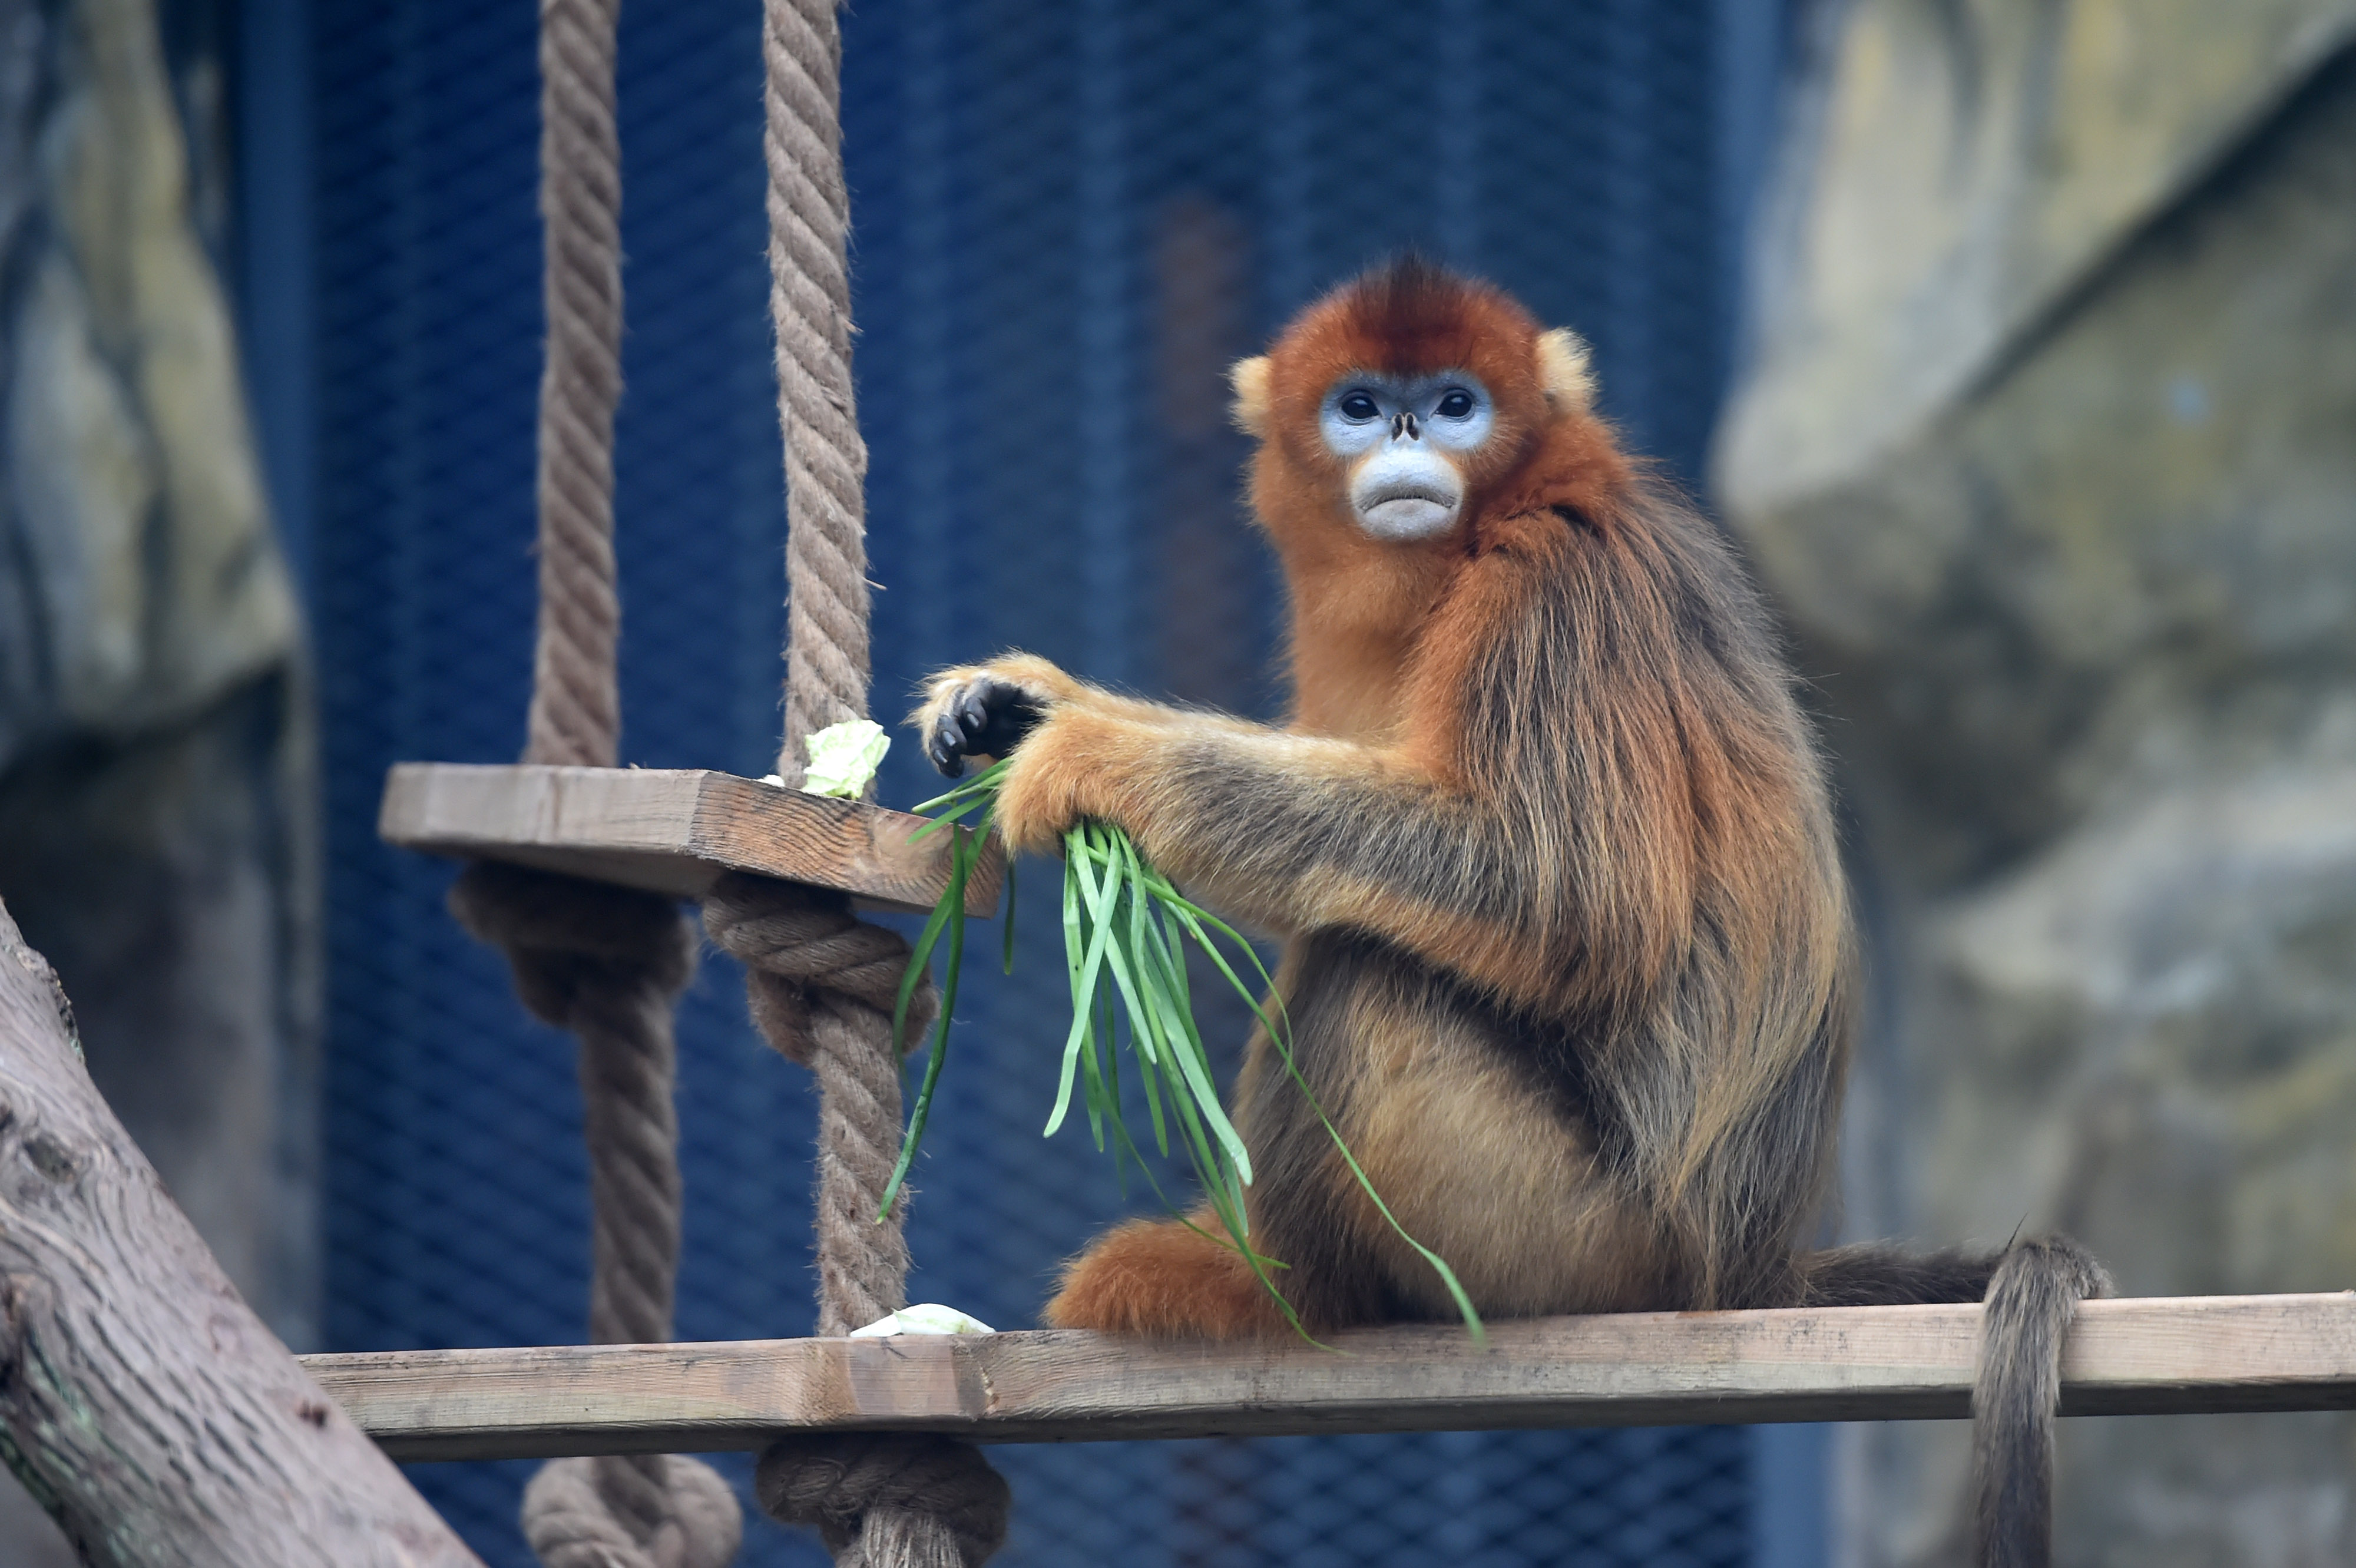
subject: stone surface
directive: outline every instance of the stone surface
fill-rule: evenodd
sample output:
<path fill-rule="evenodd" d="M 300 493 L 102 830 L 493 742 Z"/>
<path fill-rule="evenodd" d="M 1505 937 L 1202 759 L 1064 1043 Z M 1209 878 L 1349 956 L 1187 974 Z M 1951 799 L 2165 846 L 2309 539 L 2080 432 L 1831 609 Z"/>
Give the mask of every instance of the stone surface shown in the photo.
<path fill-rule="evenodd" d="M 17 628 L 0 642 L 0 766 L 50 740 L 95 734 L 121 736 L 187 717 L 289 658 L 299 629 L 292 586 L 273 538 L 246 422 L 228 304 L 188 210 L 187 151 L 156 36 L 152 0 L 80 0 L 45 21 L 32 5 L 0 28 L 22 53 L 14 67 L 26 87 L 55 93 L 10 175 L 31 191 L 9 247 L 22 280 L 5 300 L 5 511 L 13 548 L 0 553 L 0 595 Z"/>
<path fill-rule="evenodd" d="M 246 1299 L 280 1336 L 305 1348 L 316 1339 L 316 1222 L 311 1209 L 318 967 L 311 741 L 295 601 L 257 477 L 226 299 L 191 209 L 188 148 L 176 100 L 199 111 L 220 96 L 168 76 L 152 0 L 0 0 L 0 893 L 80 1002 L 90 1071 Z M 73 1559 L 21 1491 L 0 1481 L 0 1568 L 42 1568 Z"/>
<path fill-rule="evenodd" d="M 1843 478 L 1921 431 L 2158 213 L 2275 113 L 2284 96 L 2356 33 L 2356 2 L 2331 0 L 1864 0 L 1816 9 L 1834 22 L 1815 83 L 1799 104 L 1798 156 L 1768 200 L 1764 241 L 1753 269 L 1772 304 L 1758 316 L 1755 372 L 1721 432 L 1720 487 L 1737 510 L 1754 511 Z"/>
<path fill-rule="evenodd" d="M 1721 495 L 1793 625 L 1854 806 L 1879 1006 L 1851 1117 L 1848 1228 L 1954 1241 L 2057 1224 L 2090 1240 L 2132 1294 L 2356 1287 L 2356 67 L 2343 6 L 2254 3 L 1936 6 L 1862 1 L 1848 11 L 1782 174 L 1786 215 L 1762 260 L 1760 358 L 1719 450 Z M 2356 1418 L 2294 1416 L 2086 1422 L 2064 1425 L 2058 1540 L 2064 1564 L 2321 1564 L 2356 1561 Z M 1869 1565 L 1961 1563 L 1962 1432 L 1890 1426 L 1848 1434 L 1841 1459 L 1847 1562 Z M 2105 37 L 2141 54 L 2143 71 L 2090 79 L 2074 51 Z"/>

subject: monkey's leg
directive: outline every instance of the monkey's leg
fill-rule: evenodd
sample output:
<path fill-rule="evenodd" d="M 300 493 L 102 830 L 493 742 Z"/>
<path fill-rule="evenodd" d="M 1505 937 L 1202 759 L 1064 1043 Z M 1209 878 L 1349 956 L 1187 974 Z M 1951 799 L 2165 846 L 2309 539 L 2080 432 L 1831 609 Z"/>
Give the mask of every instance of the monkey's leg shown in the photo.
<path fill-rule="evenodd" d="M 1132 1220 L 1106 1232 L 1065 1267 L 1059 1291 L 1044 1311 L 1049 1326 L 1170 1338 L 1237 1339 L 1288 1333 L 1290 1328 L 1269 1294 L 1239 1252 L 1218 1236 L 1216 1218 L 1205 1211 L 1194 1217 L 1200 1232 L 1177 1220 Z"/>

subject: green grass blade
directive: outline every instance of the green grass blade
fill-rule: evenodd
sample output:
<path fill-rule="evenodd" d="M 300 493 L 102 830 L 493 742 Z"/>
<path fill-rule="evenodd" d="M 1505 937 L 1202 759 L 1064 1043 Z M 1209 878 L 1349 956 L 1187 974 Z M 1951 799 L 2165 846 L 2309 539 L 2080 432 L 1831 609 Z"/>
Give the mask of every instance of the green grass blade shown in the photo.
<path fill-rule="evenodd" d="M 1080 969 L 1074 977 L 1074 1019 L 1065 1045 L 1057 1098 L 1043 1135 L 1051 1135 L 1060 1127 L 1067 1112 L 1080 1056 L 1091 1029 L 1092 1003 L 1103 964 L 1109 929 L 1101 920 L 1091 923 L 1086 930 L 1087 950 Z M 1089 872 L 1084 856 L 1067 856 L 1066 862 L 1083 893 L 1082 908 L 1092 902 Z M 1067 916 L 1073 907 L 1067 898 Z"/>
<path fill-rule="evenodd" d="M 1149 1000 L 1152 1004 L 1153 1023 L 1150 1027 L 1175 1026 L 1174 1037 L 1164 1036 L 1162 1042 L 1179 1062 L 1183 1082 L 1230 1163 L 1221 1170 L 1248 1183 L 1250 1178 L 1249 1156 L 1242 1141 L 1224 1112 L 1190 1010 L 1174 1003 L 1166 963 L 1158 972 L 1148 972 L 1151 953 L 1146 950 L 1149 927 L 1143 917 L 1143 906 L 1150 897 L 1151 875 L 1126 833 L 1114 833 L 1111 846 L 1119 875 L 1135 890 L 1132 931 L 1141 950 L 1135 954 L 1140 971 L 1132 983 L 1124 977 L 1125 993 L 1135 993 L 1132 1015 L 1142 1014 Z M 1183 995 L 1183 982 L 1173 983 L 1178 994 Z"/>
<path fill-rule="evenodd" d="M 1086 940 L 1081 928 L 1082 902 L 1076 880 L 1078 874 L 1076 860 L 1068 856 L 1065 860 L 1062 920 L 1068 977 L 1073 986 L 1076 1007 L 1078 1000 L 1078 980 L 1085 953 Z"/>
<path fill-rule="evenodd" d="M 1185 1088 L 1197 1102 L 1215 1134 L 1226 1152 L 1236 1178 L 1247 1186 L 1253 1179 L 1248 1152 L 1225 1113 L 1210 1075 L 1207 1052 L 1185 995 L 1183 954 L 1173 954 L 1154 940 L 1141 956 L 1150 973 L 1150 995 L 1162 1019 L 1168 1041 L 1166 1048 L 1176 1057 Z"/>
<path fill-rule="evenodd" d="M 1153 1063 L 1144 1063 L 1141 1076 L 1151 1116 L 1156 1147 L 1163 1157 L 1168 1157 L 1171 1152 L 1167 1130 L 1158 1081 L 1160 1075 Z"/>
<path fill-rule="evenodd" d="M 945 793 L 911 808 L 915 814 L 930 815 L 945 808 L 962 809 L 965 801 L 976 799 L 994 800 L 1010 763 L 1001 759 L 971 778 L 960 780 Z"/>
<path fill-rule="evenodd" d="M 1117 941 L 1108 944 L 1106 955 L 1130 1024 L 1132 1042 L 1152 1040 L 1151 1026 L 1122 945 Z M 1118 928 L 1116 905 L 1119 896 L 1119 875 L 1117 867 L 1107 867 L 1094 917 L 1100 930 L 1109 934 Z"/>
<path fill-rule="evenodd" d="M 1005 908 L 1001 918 L 1003 933 L 1002 972 L 1009 975 L 1013 972 L 1016 936 L 1016 864 L 1014 856 L 1011 851 L 1004 857 L 1003 883 L 1005 897 Z"/>
<path fill-rule="evenodd" d="M 930 956 L 945 927 L 954 922 L 961 936 L 966 917 L 963 901 L 963 879 L 969 868 L 962 844 L 953 842 L 951 884 L 955 898 L 947 892 L 937 902 L 914 947 L 897 993 L 893 1019 L 892 1038 L 895 1048 L 904 1036 L 907 1012 L 915 990 L 926 972 Z M 987 832 L 990 817 L 985 811 L 979 832 Z"/>
<path fill-rule="evenodd" d="M 953 847 L 951 875 L 944 904 L 960 912 L 948 925 L 949 945 L 936 1028 L 923 1083 L 894 1169 L 882 1197 L 876 1218 L 879 1224 L 885 1219 L 918 1150 L 929 1115 L 939 1077 L 946 1061 L 948 1041 L 960 973 L 965 925 L 961 913 L 966 883 L 975 858 L 968 846 L 980 842 L 979 836 L 961 829 Z M 901 1006 L 904 1012 L 911 987 L 904 981 Z M 896 1015 L 893 1047 L 895 1050 L 902 1017 Z"/>

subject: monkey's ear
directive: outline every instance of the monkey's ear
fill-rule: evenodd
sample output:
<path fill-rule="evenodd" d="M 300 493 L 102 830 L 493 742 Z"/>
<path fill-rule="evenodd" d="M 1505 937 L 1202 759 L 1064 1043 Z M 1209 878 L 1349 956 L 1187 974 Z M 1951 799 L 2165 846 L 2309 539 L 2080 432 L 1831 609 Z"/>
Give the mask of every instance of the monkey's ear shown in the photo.
<path fill-rule="evenodd" d="M 1569 328 L 1557 328 L 1543 333 L 1537 339 L 1537 357 L 1544 392 L 1551 405 L 1562 413 L 1586 413 L 1592 408 L 1596 390 L 1588 345 Z"/>
<path fill-rule="evenodd" d="M 1245 432 L 1258 438 L 1268 433 L 1270 363 L 1266 355 L 1239 360 L 1230 368 L 1229 378 L 1234 395 L 1231 412 L 1236 424 Z"/>

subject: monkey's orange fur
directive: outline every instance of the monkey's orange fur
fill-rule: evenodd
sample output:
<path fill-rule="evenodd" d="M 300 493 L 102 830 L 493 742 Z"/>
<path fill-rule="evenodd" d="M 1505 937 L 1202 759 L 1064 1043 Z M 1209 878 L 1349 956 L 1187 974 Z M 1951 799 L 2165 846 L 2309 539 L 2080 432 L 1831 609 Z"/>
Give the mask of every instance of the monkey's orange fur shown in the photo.
<path fill-rule="evenodd" d="M 1280 976 L 1303 1072 L 1409 1229 L 1445 1248 L 1479 1305 L 1500 1312 L 1713 1305 L 1790 1295 L 1793 1232 L 1817 1194 L 1845 1045 L 1846 912 L 1821 776 L 1756 607 L 1714 532 L 1647 480 L 1592 413 L 1580 360 L 1497 292 L 1410 266 L 1362 280 L 1312 308 L 1238 384 L 1238 416 L 1261 437 L 1250 494 L 1287 575 L 1295 713 L 1284 731 L 1118 697 L 1024 655 L 938 678 L 934 709 L 983 672 L 1029 692 L 1045 715 L 1011 758 L 997 818 L 1015 848 L 1046 852 L 1083 816 L 1116 822 L 1194 895 L 1287 943 Z M 1287 1263 L 1278 1281 L 1313 1326 L 1446 1312 L 1427 1270 L 1371 1211 L 1257 1039 L 1237 1093 L 1237 1117 L 1261 1176 L 1247 1197 L 1256 1245 Z M 1346 373 L 1451 371 L 1476 376 L 1494 402 L 1490 438 L 1462 462 L 1467 499 L 1453 530 L 1413 543 L 1375 539 L 1354 522 L 1343 466 L 1318 435 L 1318 403 Z M 1047 1314 L 1052 1322 L 1175 1334 L 1238 1332 L 1240 1260 L 1174 1225 L 1123 1229 L 1076 1261 Z"/>
<path fill-rule="evenodd" d="M 997 819 L 1016 849 L 1049 852 L 1081 817 L 1114 822 L 1193 896 L 1285 944 L 1278 976 L 1301 1071 L 1401 1221 L 1446 1257 L 1484 1313 L 1768 1305 L 1805 1296 L 1813 1266 L 1795 1242 L 1822 1190 L 1848 1046 L 1849 922 L 1823 773 L 1758 601 L 1718 532 L 1624 455 L 1593 410 L 1581 352 L 1497 291 L 1409 263 L 1363 277 L 1310 309 L 1261 360 L 1237 368 L 1237 419 L 1259 438 L 1250 497 L 1286 573 L 1294 713 L 1283 729 L 1112 695 L 1024 654 L 937 677 L 923 720 L 985 674 L 1024 691 L 1044 714 L 1010 759 Z M 1312 1328 L 1452 1314 L 1444 1291 L 1366 1202 L 1263 1038 L 1254 1038 L 1234 1101 L 1258 1176 L 1246 1195 L 1254 1247 L 1287 1265 L 1273 1277 Z M 1412 542 L 1377 538 L 1355 523 L 1344 465 L 1320 435 L 1319 405 L 1344 378 L 1382 371 L 1475 377 L 1494 403 L 1489 437 L 1460 460 L 1466 498 L 1452 528 Z M 1267 1328 L 1259 1285 L 1234 1251 L 1170 1222 L 1123 1226 L 1075 1260 L 1046 1315 L 1057 1326 L 1222 1337 Z"/>
<path fill-rule="evenodd" d="M 1090 1248 L 1086 1270 L 1072 1269 L 1046 1316 L 1055 1326 L 1083 1326 L 1156 1337 L 1204 1337 L 1228 1339 L 1289 1335 L 1291 1330 L 1239 1251 L 1218 1238 L 1216 1219 L 1205 1212 L 1200 1230 L 1173 1221 L 1129 1221 L 1108 1231 Z"/>
<path fill-rule="evenodd" d="M 1259 440 L 1250 494 L 1288 582 L 1293 714 L 1283 730 L 1118 697 L 1023 654 L 937 676 L 918 719 L 929 726 L 982 676 L 1018 687 L 1044 715 L 1010 757 L 997 820 L 1016 848 L 1046 852 L 1081 817 L 1114 822 L 1194 897 L 1284 943 L 1277 976 L 1299 1069 L 1407 1230 L 1446 1257 L 1484 1315 L 1976 1299 L 1996 1277 L 1995 1346 L 1975 1401 L 1982 1541 L 2032 1542 L 2043 1533 L 2042 1498 L 2052 1411 L 2040 1391 L 2074 1299 L 2105 1288 L 2100 1267 L 2068 1241 L 2021 1241 L 1997 1276 L 1998 1254 L 1799 1246 L 1826 1173 L 1849 1046 L 1850 929 L 1826 781 L 1762 607 L 1719 533 L 1622 452 L 1593 410 L 1583 350 L 1494 290 L 1410 263 L 1368 274 L 1320 302 L 1235 375 L 1237 419 Z M 1454 1315 L 1443 1288 L 1367 1202 L 1263 1036 L 1255 1036 L 1236 1089 L 1234 1120 L 1253 1155 L 1249 1235 L 1309 1328 Z M 1344 465 L 1320 434 L 1320 405 L 1346 379 L 1384 372 L 1475 377 L 1494 404 L 1490 435 L 1459 463 L 1465 501 L 1447 531 L 1408 542 L 1356 524 Z M 1167 1220 L 1120 1225 L 1072 1261 L 1045 1316 L 1057 1326 L 1228 1339 L 1278 1331 L 1283 1321 L 1237 1251 Z"/>

